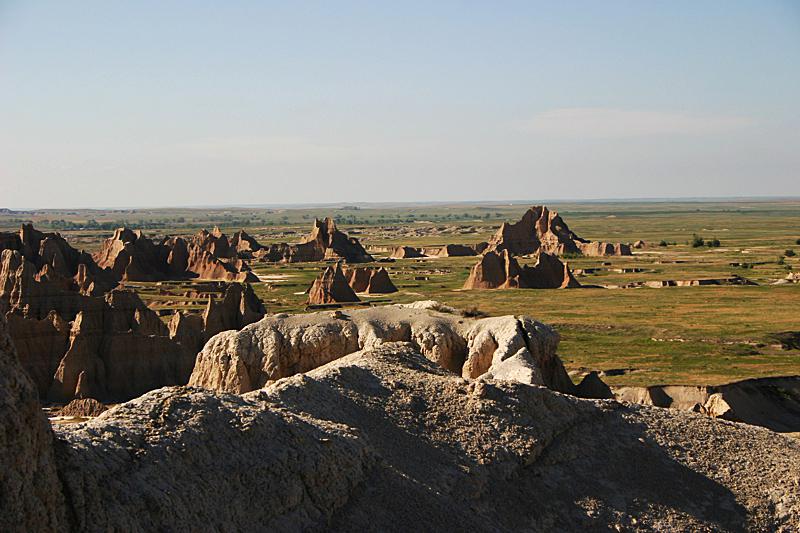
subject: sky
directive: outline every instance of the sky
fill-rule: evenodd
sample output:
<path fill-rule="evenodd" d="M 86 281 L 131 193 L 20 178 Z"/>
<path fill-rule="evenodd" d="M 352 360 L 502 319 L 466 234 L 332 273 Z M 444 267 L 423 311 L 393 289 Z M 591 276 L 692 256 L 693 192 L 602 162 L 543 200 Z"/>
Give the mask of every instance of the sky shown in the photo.
<path fill-rule="evenodd" d="M 392 202 L 767 196 L 800 196 L 800 4 L 799 0 L 511 1 L 275 2 L 0 0 L 0 206 L 14 209 L 366 202 Z"/>

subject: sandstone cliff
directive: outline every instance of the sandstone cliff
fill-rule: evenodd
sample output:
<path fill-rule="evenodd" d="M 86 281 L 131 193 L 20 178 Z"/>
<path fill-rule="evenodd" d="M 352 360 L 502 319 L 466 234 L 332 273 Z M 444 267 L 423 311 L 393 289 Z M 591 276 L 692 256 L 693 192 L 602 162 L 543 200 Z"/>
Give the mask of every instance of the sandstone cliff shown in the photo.
<path fill-rule="evenodd" d="M 566 254 L 603 255 L 631 255 L 630 246 L 623 244 L 612 244 L 593 242 L 582 239 L 572 232 L 558 214 L 550 211 L 546 206 L 532 206 L 517 223 L 504 223 L 498 231 L 491 238 L 485 251 L 499 251 L 506 250 L 515 255 L 523 255 L 541 252 L 559 255 Z"/>
<path fill-rule="evenodd" d="M 472 268 L 469 276 L 462 289 L 493 289 L 526 288 L 548 289 L 559 288 L 576 288 L 581 286 L 573 276 L 567 264 L 561 262 L 556 256 L 541 252 L 534 267 L 520 266 L 517 261 L 506 249 L 500 253 L 486 252 Z"/>

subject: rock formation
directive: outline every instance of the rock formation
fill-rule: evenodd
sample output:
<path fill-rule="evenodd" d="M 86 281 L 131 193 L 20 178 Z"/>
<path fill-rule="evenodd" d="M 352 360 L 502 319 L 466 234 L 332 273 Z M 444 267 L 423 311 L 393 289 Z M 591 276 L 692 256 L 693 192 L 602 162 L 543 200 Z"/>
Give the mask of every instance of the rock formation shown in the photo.
<path fill-rule="evenodd" d="M 308 292 L 308 304 L 317 305 L 353 302 L 361 301 L 350 286 L 342 271 L 341 264 L 337 263 L 334 267 L 329 266 L 317 277 Z"/>
<path fill-rule="evenodd" d="M 396 258 L 419 258 L 424 257 L 424 254 L 417 248 L 406 246 L 398 246 L 392 253 L 389 257 Z"/>
<path fill-rule="evenodd" d="M 258 282 L 257 278 L 229 244 L 227 239 L 216 227 L 213 234 L 203 230 L 187 241 L 180 237 L 163 239 L 160 243 L 156 244 L 141 232 L 121 228 L 116 230 L 114 236 L 106 240 L 99 251 L 92 256 L 98 266 L 120 281 L 155 281 L 167 279 L 184 279 L 195 278 L 242 282 Z"/>
<path fill-rule="evenodd" d="M 226 332 L 212 338 L 198 356 L 189 384 L 230 392 L 241 393 L 256 389 L 268 382 L 309 370 L 363 348 L 396 341 L 412 342 L 429 359 L 464 378 L 511 379 L 521 382 L 547 386 L 562 392 L 577 393 L 555 352 L 559 339 L 558 334 L 546 326 L 524 317 L 505 317 L 478 319 L 434 311 L 438 307 L 434 301 L 406 305 L 393 305 L 376 308 L 351 310 L 334 315 L 325 312 L 300 315 L 279 315 L 267 317 L 239 331 Z"/>
<path fill-rule="evenodd" d="M 515 255 L 523 255 L 541 252 L 559 255 L 565 254 L 604 255 L 631 255 L 630 246 L 623 244 L 611 244 L 596 242 L 591 242 L 580 238 L 570 230 L 560 216 L 554 212 L 550 212 L 546 206 L 532 206 L 517 223 L 504 223 L 498 231 L 490 239 L 486 251 L 499 251 L 506 250 Z"/>
<path fill-rule="evenodd" d="M 719 386 L 699 386 L 671 385 L 644 387 L 616 387 L 612 389 L 617 400 L 704 413 L 711 417 L 763 426 L 775 431 L 786 432 L 800 432 L 800 376 L 781 377 L 750 379 Z"/>
<path fill-rule="evenodd" d="M 189 387 L 163 388 L 116 407 L 90 422 L 57 427 L 55 444 L 40 412 L 34 412 L 35 398 L 1 397 L 12 408 L 0 410 L 0 439 L 9 434 L 23 438 L 1 441 L 0 531 L 194 531 L 205 533 L 224 531 L 401 531 L 517 531 L 792 531 L 800 519 L 800 443 L 759 428 L 713 420 L 698 414 L 616 402 L 583 400 L 514 381 L 466 380 L 425 359 L 411 343 L 389 343 L 348 355 L 322 367 L 241 396 Z M 5 356 L 0 361 L 0 380 L 17 379 L 24 389 L 26 378 Z"/>
<path fill-rule="evenodd" d="M 384 294 L 397 292 L 397 289 L 391 280 L 388 273 L 382 266 L 380 269 L 357 268 L 353 269 L 345 269 L 344 274 L 347 281 L 355 293 L 380 294 Z"/>
<path fill-rule="evenodd" d="M 6 250 L 19 252 L 20 258 L 30 263 L 37 281 L 47 281 L 55 289 L 76 291 L 85 294 L 94 293 L 95 295 L 111 289 L 117 284 L 116 280 L 99 268 L 89 254 L 72 248 L 66 240 L 57 233 L 44 233 L 35 229 L 29 224 L 22 226 L 18 233 L 0 233 L 0 252 Z M 5 283 L 1 278 L 0 283 Z"/>
<path fill-rule="evenodd" d="M 39 406 L 39 400 L 35 386 L 19 363 L 14 345 L 6 329 L 3 305 L 0 303 L 0 510 L 0 530 L 10 532 L 24 532 L 31 531 L 52 532 L 65 530 L 65 504 L 57 474 L 53 446 L 53 433 Z"/>
<path fill-rule="evenodd" d="M 86 296 L 74 291 L 62 290 L 51 281 L 37 279 L 33 264 L 23 259 L 19 251 L 5 250 L 0 255 L 0 301 L 8 306 L 8 329 L 19 348 L 20 361 L 33 380 L 40 396 L 54 402 L 67 402 L 74 398 L 90 397 L 102 400 L 128 399 L 164 385 L 187 383 L 194 364 L 194 358 L 210 336 L 226 329 L 238 328 L 261 318 L 266 311 L 249 286 L 229 285 L 220 304 L 210 301 L 203 316 L 193 320 L 182 315 L 172 320 L 176 323 L 169 331 L 154 311 L 150 310 L 133 291 L 115 289 L 103 296 Z"/>
<path fill-rule="evenodd" d="M 559 288 L 576 288 L 581 286 L 573 276 L 567 264 L 561 262 L 557 257 L 543 252 L 539 253 L 538 261 L 534 267 L 520 266 L 516 260 L 506 249 L 499 253 L 486 252 L 483 256 L 472 268 L 463 289 L 487 289 L 530 288 L 544 289 Z"/>
<path fill-rule="evenodd" d="M 304 238 L 301 242 L 296 244 L 284 243 L 274 244 L 258 256 L 264 261 L 290 263 L 301 262 L 313 262 L 327 260 L 345 261 L 347 263 L 355 263 L 372 262 L 373 258 L 355 238 L 351 238 L 337 229 L 333 219 L 326 218 L 321 221 L 315 219 L 313 225 L 311 234 Z"/>
<path fill-rule="evenodd" d="M 474 256 L 479 253 L 475 247 L 456 244 L 449 244 L 442 247 L 436 254 L 439 257 L 451 257 Z"/>
<path fill-rule="evenodd" d="M 65 417 L 96 417 L 109 409 L 104 405 L 91 398 L 85 398 L 83 399 L 75 399 L 58 411 L 56 416 Z"/>

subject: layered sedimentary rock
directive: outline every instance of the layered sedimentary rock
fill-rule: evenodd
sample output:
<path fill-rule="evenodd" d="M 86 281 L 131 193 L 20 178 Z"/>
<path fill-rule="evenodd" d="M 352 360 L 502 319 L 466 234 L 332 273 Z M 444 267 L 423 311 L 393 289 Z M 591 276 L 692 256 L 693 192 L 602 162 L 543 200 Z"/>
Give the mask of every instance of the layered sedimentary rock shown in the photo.
<path fill-rule="evenodd" d="M 20 258 L 30 263 L 37 281 L 47 281 L 55 288 L 62 290 L 70 290 L 87 294 L 92 293 L 96 294 L 111 289 L 117 284 L 116 280 L 97 266 L 91 255 L 73 248 L 58 233 L 44 233 L 33 228 L 31 224 L 23 225 L 17 233 L 0 233 L 0 252 L 6 250 L 19 252 Z M 0 274 L 0 283 L 4 283 L 5 275 Z"/>
<path fill-rule="evenodd" d="M 524 317 L 505 317 L 477 319 L 435 311 L 435 301 L 408 305 L 396 305 L 334 313 L 270 316 L 237 332 L 225 332 L 212 338 L 199 354 L 189 384 L 231 392 L 242 393 L 261 387 L 267 382 L 310 370 L 335 359 L 364 348 L 397 341 L 412 342 L 430 360 L 465 378 L 484 377 L 498 379 L 511 379 L 522 382 L 547 386 L 555 390 L 572 393 L 577 391 L 555 353 L 559 338 L 557 333 L 544 325 Z"/>
<path fill-rule="evenodd" d="M 87 398 L 83 399 L 76 399 L 72 401 L 57 412 L 57 416 L 64 417 L 96 417 L 109 409 L 106 406 L 91 398 Z"/>
<path fill-rule="evenodd" d="M 133 291 L 115 289 L 103 296 L 86 296 L 74 291 L 62 290 L 50 281 L 37 279 L 34 266 L 22 258 L 19 251 L 4 250 L 0 256 L 0 301 L 8 306 L 8 328 L 17 345 L 22 365 L 32 378 L 40 395 L 54 402 L 66 402 L 77 397 L 113 400 L 128 399 L 160 386 L 186 383 L 194 365 L 194 358 L 210 336 L 224 330 L 237 328 L 260 319 L 266 310 L 249 286 L 229 285 L 220 303 L 210 301 L 203 316 L 194 319 L 180 315 L 171 331 L 164 325 L 155 312 L 149 309 Z"/>
<path fill-rule="evenodd" d="M 392 253 L 389 257 L 396 258 L 419 258 L 424 257 L 424 254 L 417 248 L 406 246 L 398 246 Z"/>
<path fill-rule="evenodd" d="M 241 396 L 190 387 L 163 388 L 116 407 L 90 422 L 57 428 L 54 446 L 42 415 L 23 417 L 25 401 L 3 398 L 12 408 L 0 410 L 1 437 L 11 427 L 42 434 L 42 439 L 6 440 L 0 450 L 4 491 L 0 491 L 0 528 L 4 531 L 188 531 L 204 533 L 223 531 L 423 531 L 749 531 L 793 531 L 800 519 L 800 443 L 760 428 L 713 420 L 698 414 L 616 402 L 583 400 L 514 381 L 464 380 L 426 359 L 412 343 L 389 343 L 343 357 L 322 367 Z M 0 359 L 0 380 L 14 373 L 4 359 Z M 6 478 L 29 481 L 7 486 Z"/>
<path fill-rule="evenodd" d="M 356 238 L 352 238 L 337 229 L 333 219 L 326 218 L 321 221 L 315 219 L 312 228 L 312 232 L 299 243 L 295 244 L 285 243 L 274 244 L 258 255 L 264 261 L 291 263 L 300 262 L 311 262 L 327 260 L 343 261 L 347 263 L 355 263 L 372 262 L 373 258 L 363 247 Z"/>
<path fill-rule="evenodd" d="M 100 250 L 92 256 L 98 266 L 120 281 L 155 281 L 167 279 L 185 279 L 194 278 L 255 283 L 258 279 L 230 245 L 226 237 L 216 227 L 214 234 L 203 230 L 187 241 L 180 237 L 173 238 L 169 237 L 156 244 L 141 232 L 121 228 L 116 230 L 114 236 L 106 240 Z"/>
<path fill-rule="evenodd" d="M 572 232 L 558 214 L 550 211 L 546 206 L 532 206 L 517 223 L 504 223 L 498 231 L 490 239 L 486 251 L 498 251 L 507 250 L 515 255 L 523 255 L 541 252 L 558 255 L 567 254 L 602 255 L 631 255 L 630 246 L 623 244 L 613 244 L 592 242 L 582 239 Z"/>
<path fill-rule="evenodd" d="M 51 532 L 67 530 L 65 503 L 57 473 L 53 447 L 53 434 L 49 423 L 40 410 L 36 388 L 19 362 L 14 345 L 6 330 L 3 306 L 0 302 L 0 510 L 0 530 L 10 532 L 25 532 L 32 531 Z"/>
<path fill-rule="evenodd" d="M 360 300 L 351 287 L 342 270 L 341 266 L 338 262 L 334 267 L 326 267 L 324 271 L 317 277 L 308 291 L 308 304 L 317 305 L 353 302 L 359 302 Z"/>
<path fill-rule="evenodd" d="M 576 288 L 581 286 L 573 276 L 567 264 L 561 262 L 556 256 L 540 252 L 537 263 L 534 267 L 524 266 L 520 267 L 517 261 L 506 249 L 499 253 L 486 252 L 478 262 L 472 267 L 470 274 L 463 287 L 465 289 L 493 289 L 526 288 L 548 289 L 559 288 Z"/>
<path fill-rule="evenodd" d="M 775 431 L 788 432 L 800 432 L 800 376 L 750 379 L 719 386 L 700 386 L 672 385 L 641 387 L 617 387 L 612 390 L 617 400 L 704 413 L 711 417 L 763 426 Z"/>
<path fill-rule="evenodd" d="M 385 294 L 397 292 L 397 289 L 391 280 L 388 273 L 382 266 L 380 269 L 357 268 L 353 269 L 345 269 L 344 274 L 347 281 L 355 293 L 380 294 Z"/>

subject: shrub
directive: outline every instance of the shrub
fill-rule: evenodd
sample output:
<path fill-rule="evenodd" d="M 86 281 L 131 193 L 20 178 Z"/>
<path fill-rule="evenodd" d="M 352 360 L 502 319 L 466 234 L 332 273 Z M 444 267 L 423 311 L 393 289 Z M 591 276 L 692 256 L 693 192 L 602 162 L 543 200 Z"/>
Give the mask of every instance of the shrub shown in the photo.
<path fill-rule="evenodd" d="M 778 257 L 777 264 L 780 265 L 784 265 L 785 261 L 783 260 L 785 259 L 784 255 L 779 255 Z"/>
<path fill-rule="evenodd" d="M 800 245 L 800 238 L 798 238 L 795 242 L 795 244 Z"/>
<path fill-rule="evenodd" d="M 797 254 L 791 249 L 787 249 L 786 251 L 785 249 L 784 255 L 787 257 L 793 257 Z"/>
<path fill-rule="evenodd" d="M 720 246 L 720 242 L 718 238 L 714 237 L 710 242 L 709 240 L 709 246 L 712 247 L 718 247 Z"/>
<path fill-rule="evenodd" d="M 661 240 L 658 246 L 665 247 L 669 244 L 664 240 Z"/>
<path fill-rule="evenodd" d="M 693 234 L 691 245 L 694 248 L 696 248 L 704 246 L 704 239 L 696 234 Z"/>

